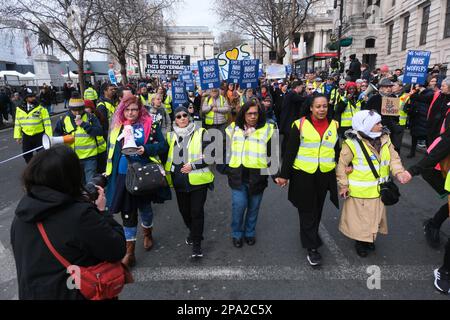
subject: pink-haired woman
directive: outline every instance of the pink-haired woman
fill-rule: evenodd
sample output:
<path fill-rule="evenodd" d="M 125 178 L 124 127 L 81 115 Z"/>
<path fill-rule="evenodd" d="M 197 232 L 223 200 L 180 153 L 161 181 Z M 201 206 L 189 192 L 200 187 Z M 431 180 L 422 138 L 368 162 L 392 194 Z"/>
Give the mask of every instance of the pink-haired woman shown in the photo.
<path fill-rule="evenodd" d="M 152 232 L 153 220 L 152 202 L 161 203 L 171 198 L 170 188 L 163 188 L 153 195 L 143 197 L 131 195 L 127 190 L 125 186 L 126 175 L 129 161 L 144 164 L 152 162 L 151 158 L 157 158 L 168 151 L 168 145 L 158 125 L 154 123 L 140 100 L 135 95 L 130 95 L 123 98 L 116 111 L 113 120 L 109 137 L 108 163 L 106 173 L 108 177 L 107 204 L 110 213 L 114 214 L 121 213 L 127 244 L 127 252 L 122 262 L 131 268 L 135 263 L 135 245 L 137 236 L 138 216 L 139 211 L 142 223 L 144 238 L 144 248 L 148 251 L 152 248 L 153 244 Z M 132 126 L 135 141 L 139 149 L 136 155 L 126 157 L 121 152 L 124 139 L 118 140 L 124 128 L 128 124 Z"/>

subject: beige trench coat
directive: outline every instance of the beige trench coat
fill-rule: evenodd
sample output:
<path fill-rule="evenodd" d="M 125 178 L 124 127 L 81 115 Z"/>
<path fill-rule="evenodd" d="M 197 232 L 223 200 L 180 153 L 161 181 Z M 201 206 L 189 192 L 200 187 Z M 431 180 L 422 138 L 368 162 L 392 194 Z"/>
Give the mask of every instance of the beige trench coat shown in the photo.
<path fill-rule="evenodd" d="M 388 234 L 386 210 L 385 206 L 380 198 L 374 199 L 367 199 L 353 198 L 350 194 L 348 199 L 345 200 L 339 224 L 339 230 L 348 237 L 355 240 L 373 243 L 376 239 L 377 233 Z M 340 190 L 344 187 L 348 187 L 348 177 L 345 170 L 353 160 L 354 156 L 348 145 L 344 143 L 341 152 L 336 171 L 338 186 Z M 405 170 L 398 154 L 395 150 L 392 143 L 389 148 L 391 157 L 390 166 L 391 173 L 395 176 Z M 380 161 L 380 155 L 371 145 L 367 140 L 363 139 L 358 134 L 358 138 L 363 140 L 370 149 L 377 157 Z M 382 145 L 384 145 L 390 141 L 389 135 L 385 134 L 381 137 Z"/>

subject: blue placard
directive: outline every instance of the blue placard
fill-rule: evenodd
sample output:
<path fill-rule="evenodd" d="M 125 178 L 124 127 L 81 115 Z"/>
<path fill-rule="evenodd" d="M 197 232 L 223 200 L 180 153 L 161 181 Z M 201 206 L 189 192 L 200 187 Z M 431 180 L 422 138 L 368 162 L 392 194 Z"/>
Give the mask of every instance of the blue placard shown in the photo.
<path fill-rule="evenodd" d="M 286 73 L 287 75 L 291 75 L 292 73 L 292 65 L 286 65 Z"/>
<path fill-rule="evenodd" d="M 215 88 L 219 88 L 221 83 L 220 79 L 218 61 L 217 59 L 211 59 L 207 60 L 198 61 L 199 74 L 201 86 L 202 90 L 206 90 Z"/>
<path fill-rule="evenodd" d="M 247 89 L 252 88 L 256 89 L 258 86 L 259 64 L 259 59 L 254 59 L 250 60 L 242 60 L 241 63 L 241 75 L 239 84 L 242 89 Z"/>
<path fill-rule="evenodd" d="M 185 82 L 181 81 L 172 81 L 172 105 L 173 109 L 175 109 L 180 106 L 183 106 L 186 102 L 187 104 L 188 100 L 185 87 Z"/>
<path fill-rule="evenodd" d="M 230 60 L 228 74 L 228 83 L 238 84 L 240 80 L 241 76 L 241 61 L 235 60 Z"/>
<path fill-rule="evenodd" d="M 191 71 L 184 71 L 180 77 L 182 79 L 180 80 L 185 82 L 187 92 L 188 91 L 195 91 L 194 77 Z"/>
<path fill-rule="evenodd" d="M 404 72 L 403 83 L 408 84 L 425 84 L 428 73 L 428 68 L 430 60 L 431 52 L 427 51 L 419 51 L 409 50 L 407 55 L 407 59 L 405 68 Z"/>
<path fill-rule="evenodd" d="M 117 85 L 117 80 L 115 76 L 114 70 L 113 69 L 109 69 L 108 73 L 110 81 L 112 84 Z"/>

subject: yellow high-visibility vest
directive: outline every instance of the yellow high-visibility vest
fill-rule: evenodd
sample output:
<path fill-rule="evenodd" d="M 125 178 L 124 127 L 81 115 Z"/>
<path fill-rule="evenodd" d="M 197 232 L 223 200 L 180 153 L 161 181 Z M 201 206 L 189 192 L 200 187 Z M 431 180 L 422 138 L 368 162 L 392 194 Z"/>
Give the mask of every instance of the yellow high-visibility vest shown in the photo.
<path fill-rule="evenodd" d="M 399 121 L 399 125 L 404 126 L 406 126 L 407 122 L 408 115 L 405 111 L 405 107 L 408 102 L 410 99 L 410 95 L 406 93 L 405 93 L 400 96 L 400 113 L 399 111 L 400 116 Z"/>
<path fill-rule="evenodd" d="M 202 138 L 203 134 L 206 130 L 203 128 L 197 128 L 192 135 L 188 143 L 188 154 L 187 159 L 188 163 L 192 164 L 201 163 L 203 158 L 202 147 Z M 209 167 L 205 167 L 207 168 L 192 170 L 188 175 L 188 180 L 191 185 L 202 185 L 212 183 L 214 180 L 214 176 Z M 173 160 L 174 158 L 174 148 L 176 141 L 177 137 L 174 132 L 167 132 L 167 141 L 169 145 L 169 149 L 167 161 L 165 165 L 166 177 L 168 182 L 171 187 L 173 187 L 173 184 L 171 176 Z"/>
<path fill-rule="evenodd" d="M 341 117 L 341 124 L 340 122 L 341 127 L 352 127 L 352 119 L 354 115 L 355 114 L 360 111 L 361 111 L 361 101 L 357 101 L 355 105 L 354 105 L 349 101 L 348 100 L 346 108 L 342 114 Z"/>
<path fill-rule="evenodd" d="M 98 96 L 96 91 L 91 86 L 84 91 L 84 98 L 85 100 L 89 100 L 94 101 L 98 99 Z"/>
<path fill-rule="evenodd" d="M 274 132 L 274 128 L 273 124 L 266 123 L 265 126 L 253 132 L 250 136 L 246 137 L 243 130 L 232 123 L 225 130 L 231 141 L 231 156 L 229 164 L 230 168 L 239 168 L 241 165 L 247 168 L 258 169 L 264 169 L 268 167 L 267 144 Z"/>
<path fill-rule="evenodd" d="M 349 184 L 350 196 L 354 198 L 372 199 L 380 197 L 380 190 L 379 185 L 389 180 L 390 164 L 391 158 L 389 148 L 391 144 L 390 140 L 381 147 L 380 161 L 378 161 L 376 157 L 364 142 L 364 146 L 370 156 L 374 166 L 377 170 L 380 177 L 379 180 L 376 179 L 370 167 L 358 142 L 352 139 L 347 139 L 344 143 L 348 145 L 354 155 L 352 162 L 353 168 L 353 172 L 348 176 Z"/>
<path fill-rule="evenodd" d="M 163 102 L 166 112 L 170 115 L 172 112 L 172 107 L 171 105 L 172 101 L 172 97 L 169 95 L 168 94 L 166 98 Z"/>
<path fill-rule="evenodd" d="M 449 192 L 450 192 L 450 169 L 449 171 L 446 178 L 445 186 L 445 190 Z"/>
<path fill-rule="evenodd" d="M 208 125 L 212 125 L 214 124 L 214 120 L 215 112 L 211 110 L 205 116 L 205 124 Z M 220 108 L 224 106 L 225 102 L 225 98 L 224 97 L 220 95 L 219 97 L 220 99 Z M 212 106 L 213 102 L 213 98 L 211 96 L 208 100 L 208 105 L 211 106 Z M 227 115 L 226 113 L 225 118 L 228 119 L 228 114 Z"/>
<path fill-rule="evenodd" d="M 151 104 L 151 100 L 152 98 L 150 94 L 148 94 L 148 99 L 146 100 L 143 95 L 140 95 L 140 97 L 141 101 L 144 106 L 150 106 Z"/>
<path fill-rule="evenodd" d="M 65 133 L 74 135 L 75 140 L 70 146 L 75 152 L 80 160 L 86 159 L 98 155 L 98 150 L 97 141 L 95 137 L 90 136 L 81 126 L 74 127 L 71 120 L 70 116 L 65 116 L 64 121 L 64 129 Z M 89 122 L 88 116 L 85 112 L 81 118 L 83 122 Z"/>
<path fill-rule="evenodd" d="M 50 117 L 47 110 L 40 105 L 35 108 L 28 112 L 27 112 L 20 108 L 16 108 L 15 124 L 14 129 L 14 139 L 21 139 L 24 133 L 29 136 L 33 136 L 40 133 L 45 132 L 48 136 L 52 137 L 52 129 Z"/>
<path fill-rule="evenodd" d="M 97 104 L 97 108 L 102 105 L 105 106 L 105 107 L 107 111 L 108 122 L 111 123 L 113 117 L 116 110 L 117 105 L 114 105 L 109 102 L 105 101 L 102 101 Z"/>
<path fill-rule="evenodd" d="M 305 118 L 303 118 L 294 122 L 294 125 L 299 129 L 301 140 L 297 156 L 293 166 L 294 169 L 299 170 L 312 174 L 320 168 L 320 172 L 326 173 L 331 171 L 336 168 L 335 151 L 335 147 L 338 140 L 338 132 L 337 134 L 338 123 L 334 120 L 331 121 L 322 139 L 310 121 Z"/>

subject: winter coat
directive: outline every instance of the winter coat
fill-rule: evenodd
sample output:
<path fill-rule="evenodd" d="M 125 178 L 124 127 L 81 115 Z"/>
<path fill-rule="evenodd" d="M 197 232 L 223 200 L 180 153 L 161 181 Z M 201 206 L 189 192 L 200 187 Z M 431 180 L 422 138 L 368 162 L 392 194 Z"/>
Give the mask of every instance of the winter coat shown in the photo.
<path fill-rule="evenodd" d="M 417 100 L 415 100 L 407 104 L 406 108 L 409 118 L 409 124 L 411 135 L 417 137 L 427 137 L 427 115 L 429 106 L 426 102 L 422 102 Z M 427 89 L 420 95 L 427 95 L 435 91 L 431 89 Z"/>
<path fill-rule="evenodd" d="M 283 134 L 288 135 L 291 129 L 293 123 L 300 118 L 300 115 L 302 110 L 302 106 L 305 100 L 306 99 L 294 91 L 291 91 L 285 95 L 281 111 L 280 126 L 280 132 Z"/>
<path fill-rule="evenodd" d="M 351 76 L 351 81 L 355 82 L 356 80 L 361 78 L 361 65 L 360 61 L 356 58 L 350 62 L 349 70 L 348 75 Z"/>
<path fill-rule="evenodd" d="M 45 244 L 38 230 L 36 223 L 42 222 L 52 244 L 61 255 L 72 264 L 86 267 L 96 265 L 103 262 L 116 262 L 121 260 L 126 252 L 126 243 L 122 227 L 109 216 L 103 215 L 93 204 L 79 200 L 55 190 L 42 186 L 33 186 L 30 193 L 24 196 L 17 207 L 11 229 L 11 242 L 16 264 L 19 293 L 19 300 L 84 300 L 78 289 L 69 290 L 67 286 L 68 274 L 65 267 L 55 258 Z"/>
<path fill-rule="evenodd" d="M 351 193 L 349 198 L 345 200 L 340 220 L 339 229 L 343 234 L 352 239 L 367 242 L 374 242 L 376 238 L 377 233 L 387 234 L 388 230 L 387 226 L 386 209 L 380 198 L 370 199 L 352 198 Z M 343 143 L 336 171 L 336 174 L 339 188 L 348 187 L 349 185 L 348 177 L 345 170 L 351 163 L 354 157 L 353 153 L 348 145 Z M 401 160 L 392 143 L 389 148 L 391 158 L 390 163 L 390 171 L 394 176 L 404 171 Z M 375 156 L 380 160 L 380 153 L 372 146 L 368 140 L 364 139 L 357 133 L 357 138 L 363 140 Z M 385 133 L 380 137 L 382 146 L 389 142 L 389 135 Z"/>

